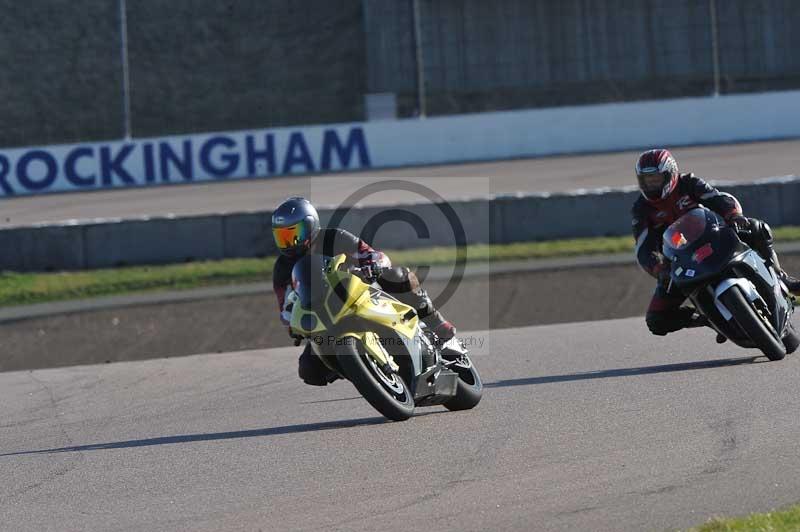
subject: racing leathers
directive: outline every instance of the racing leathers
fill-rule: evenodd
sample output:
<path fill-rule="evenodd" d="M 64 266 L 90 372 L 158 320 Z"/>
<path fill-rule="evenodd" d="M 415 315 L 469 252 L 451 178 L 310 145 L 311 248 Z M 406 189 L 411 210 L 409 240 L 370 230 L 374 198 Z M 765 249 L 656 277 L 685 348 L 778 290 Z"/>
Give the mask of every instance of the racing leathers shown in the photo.
<path fill-rule="evenodd" d="M 728 224 L 737 229 L 740 238 L 763 257 L 788 281 L 793 280 L 782 272 L 772 245 L 773 241 L 771 230 L 765 222 L 743 216 L 741 205 L 734 196 L 716 189 L 700 178 L 691 173 L 680 174 L 676 188 L 665 199 L 649 200 L 640 196 L 632 208 L 633 235 L 636 240 L 636 255 L 639 265 L 649 274 L 657 279 L 657 285 L 646 314 L 646 324 L 653 334 L 662 336 L 684 328 L 707 325 L 706 319 L 695 314 L 693 308 L 681 306 L 686 298 L 676 290 L 669 291 L 669 263 L 662 254 L 662 239 L 664 231 L 686 212 L 700 205 L 712 210 L 724 218 Z"/>
<path fill-rule="evenodd" d="M 368 267 L 378 274 L 376 279 L 381 288 L 395 297 L 400 301 L 415 308 L 419 317 L 443 340 L 448 340 L 455 335 L 455 329 L 435 308 L 430 298 L 420 285 L 415 273 L 404 267 L 393 267 L 388 257 L 348 231 L 336 228 L 322 228 L 316 238 L 311 243 L 307 253 L 331 256 L 345 254 L 350 263 L 361 268 Z M 299 359 L 298 373 L 301 379 L 308 384 L 322 386 L 335 380 L 336 376 L 312 353 L 310 345 L 306 346 Z M 292 282 L 292 269 L 301 256 L 280 255 L 277 259 L 273 271 L 273 288 L 278 301 L 280 313 L 283 309 L 287 291 Z M 288 327 L 283 315 L 281 321 Z M 289 334 L 294 337 L 290 327 Z"/>

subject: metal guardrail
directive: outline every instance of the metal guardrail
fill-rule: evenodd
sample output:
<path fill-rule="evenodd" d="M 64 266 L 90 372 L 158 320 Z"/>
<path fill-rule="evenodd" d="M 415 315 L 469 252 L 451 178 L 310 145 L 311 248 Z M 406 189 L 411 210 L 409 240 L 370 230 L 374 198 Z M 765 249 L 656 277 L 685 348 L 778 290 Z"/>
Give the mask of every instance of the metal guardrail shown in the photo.
<path fill-rule="evenodd" d="M 183 217 L 169 216 L 122 220 L 94 220 L 76 223 L 15 227 L 0 230 L 0 269 L 15 271 L 78 270 L 131 265 L 160 264 L 239 257 L 258 257 L 276 254 L 269 227 L 270 212 L 252 212 Z M 490 197 L 449 202 L 463 230 L 465 243 L 506 243 L 567 238 L 625 235 L 630 233 L 630 208 L 637 195 L 636 190 L 616 189 L 554 194 L 538 194 Z M 422 236 L 411 224 L 391 221 L 373 233 L 372 243 L 379 247 L 398 249 L 455 245 L 457 239 L 453 229 L 435 204 L 420 203 L 387 207 L 353 207 L 340 226 L 361 235 L 367 227 L 373 230 L 387 210 L 402 211 L 406 219 L 417 218 L 427 230 Z M 744 184 L 719 185 L 721 189 L 732 193 L 740 200 L 747 215 L 763 219 L 772 225 L 800 225 L 800 178 L 789 177 Z M 321 209 L 320 214 L 324 225 L 330 220 L 334 209 Z"/>

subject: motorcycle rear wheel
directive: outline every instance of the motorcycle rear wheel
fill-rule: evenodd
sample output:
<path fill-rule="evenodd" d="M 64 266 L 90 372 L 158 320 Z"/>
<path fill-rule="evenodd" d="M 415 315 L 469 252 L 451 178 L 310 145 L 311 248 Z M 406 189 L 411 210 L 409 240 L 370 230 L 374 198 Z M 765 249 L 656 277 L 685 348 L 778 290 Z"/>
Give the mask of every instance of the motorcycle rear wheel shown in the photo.
<path fill-rule="evenodd" d="M 345 375 L 353 384 L 362 396 L 377 410 L 387 418 L 396 421 L 403 421 L 408 419 L 413 415 L 415 406 L 413 396 L 409 388 L 401 376 L 396 373 L 386 374 L 367 353 L 361 341 L 348 336 L 336 349 L 337 360 Z"/>
<path fill-rule="evenodd" d="M 770 360 L 775 361 L 783 359 L 786 354 L 786 349 L 781 340 L 777 339 L 763 322 L 738 286 L 734 286 L 720 295 L 720 300 L 731 313 L 736 322 L 747 335 Z"/>
<path fill-rule="evenodd" d="M 792 324 L 790 324 L 787 332 L 783 339 L 783 343 L 786 349 L 786 354 L 791 354 L 795 352 L 800 344 L 800 337 Z"/>
<path fill-rule="evenodd" d="M 465 358 L 468 365 L 457 363 L 449 366 L 449 369 L 458 373 L 459 377 L 456 394 L 453 398 L 445 402 L 443 406 L 452 411 L 466 410 L 474 408 L 481 401 L 483 386 L 479 373 L 467 356 Z"/>

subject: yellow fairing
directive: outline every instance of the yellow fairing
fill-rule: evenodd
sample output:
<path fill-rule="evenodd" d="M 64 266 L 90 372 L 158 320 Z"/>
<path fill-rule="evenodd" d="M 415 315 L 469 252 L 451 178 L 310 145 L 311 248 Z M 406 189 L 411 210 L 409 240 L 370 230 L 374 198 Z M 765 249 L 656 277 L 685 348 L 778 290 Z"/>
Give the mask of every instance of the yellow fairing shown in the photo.
<path fill-rule="evenodd" d="M 294 331 L 303 333 L 307 335 L 322 332 L 326 330 L 324 323 L 320 320 L 318 315 L 313 311 L 301 308 L 300 305 L 296 305 L 291 317 L 290 325 Z M 309 314 L 313 319 L 314 327 L 307 329 L 303 326 L 309 322 L 309 318 L 303 318 Z"/>
<path fill-rule="evenodd" d="M 349 273 L 337 270 L 344 263 L 346 256 L 340 255 L 332 260 L 328 277 L 329 284 L 333 288 L 339 286 L 339 290 L 332 289 L 326 298 L 325 307 L 331 317 L 333 323 L 337 323 L 343 318 L 354 313 L 358 316 L 391 328 L 406 338 L 413 338 L 417 327 L 418 319 L 412 307 L 391 299 L 374 299 L 370 297 L 370 287 L 359 278 Z M 406 315 L 411 315 L 407 321 L 402 318 Z"/>
<path fill-rule="evenodd" d="M 375 322 L 388 327 L 394 330 L 404 337 L 410 339 L 414 337 L 418 322 L 418 318 L 412 307 L 396 301 L 387 299 L 380 299 L 374 300 L 368 297 L 363 301 L 359 301 L 358 307 L 355 307 L 355 314 L 367 320 Z M 408 314 L 412 315 L 408 320 L 404 320 L 403 317 Z"/>
<path fill-rule="evenodd" d="M 328 287 L 323 309 L 315 309 L 327 316 L 320 316 L 313 310 L 294 305 L 290 324 L 293 330 L 301 332 L 307 336 L 318 334 L 326 330 L 325 322 L 336 324 L 349 316 L 355 315 L 365 320 L 373 322 L 392 329 L 400 336 L 410 340 L 414 338 L 418 325 L 418 318 L 412 307 L 388 298 L 372 298 L 370 286 L 351 273 L 338 270 L 346 260 L 346 256 L 342 254 L 332 258 L 326 273 Z M 392 367 L 396 366 L 380 341 L 378 335 L 370 331 L 346 331 L 339 333 L 341 337 L 353 337 L 360 340 L 369 354 L 377 361 L 383 364 L 389 363 Z"/>
<path fill-rule="evenodd" d="M 383 347 L 377 334 L 369 331 L 363 333 L 349 332 L 342 335 L 344 337 L 352 337 L 358 339 L 362 344 L 369 355 L 375 360 L 381 364 L 389 364 L 394 371 L 399 371 L 399 367 L 394 361 L 390 354 Z"/>
<path fill-rule="evenodd" d="M 336 323 L 344 317 L 353 313 L 353 307 L 361 304 L 364 299 L 369 300 L 369 286 L 354 275 L 342 272 L 334 272 L 329 275 L 329 282 L 332 289 L 328 293 L 325 300 L 325 308 L 331 318 L 332 322 Z"/>
<path fill-rule="evenodd" d="M 345 263 L 347 258 L 345 254 L 340 254 L 334 257 L 333 257 L 330 263 L 329 268 L 329 272 L 335 272 Z"/>

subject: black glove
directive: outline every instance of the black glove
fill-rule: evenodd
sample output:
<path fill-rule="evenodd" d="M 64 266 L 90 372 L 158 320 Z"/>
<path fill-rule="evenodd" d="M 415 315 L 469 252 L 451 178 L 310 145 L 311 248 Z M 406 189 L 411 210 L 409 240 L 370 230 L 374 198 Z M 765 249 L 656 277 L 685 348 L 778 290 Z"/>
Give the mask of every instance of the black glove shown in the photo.
<path fill-rule="evenodd" d="M 665 273 L 669 277 L 671 263 L 660 251 L 652 251 L 650 255 L 653 261 L 655 273 L 660 277 Z"/>
<path fill-rule="evenodd" d="M 752 229 L 751 222 L 749 218 L 739 215 L 731 218 L 728 221 L 729 226 L 731 227 L 739 233 L 750 233 Z"/>
<path fill-rule="evenodd" d="M 370 283 L 376 282 L 385 270 L 391 268 L 391 262 L 385 254 L 379 251 L 372 250 L 371 252 L 364 254 L 360 254 L 358 259 L 359 273 L 364 281 Z"/>
<path fill-rule="evenodd" d="M 377 281 L 377 280 L 383 272 L 384 268 L 375 262 L 365 262 L 360 266 L 360 270 L 361 276 L 365 282 L 370 283 Z"/>

